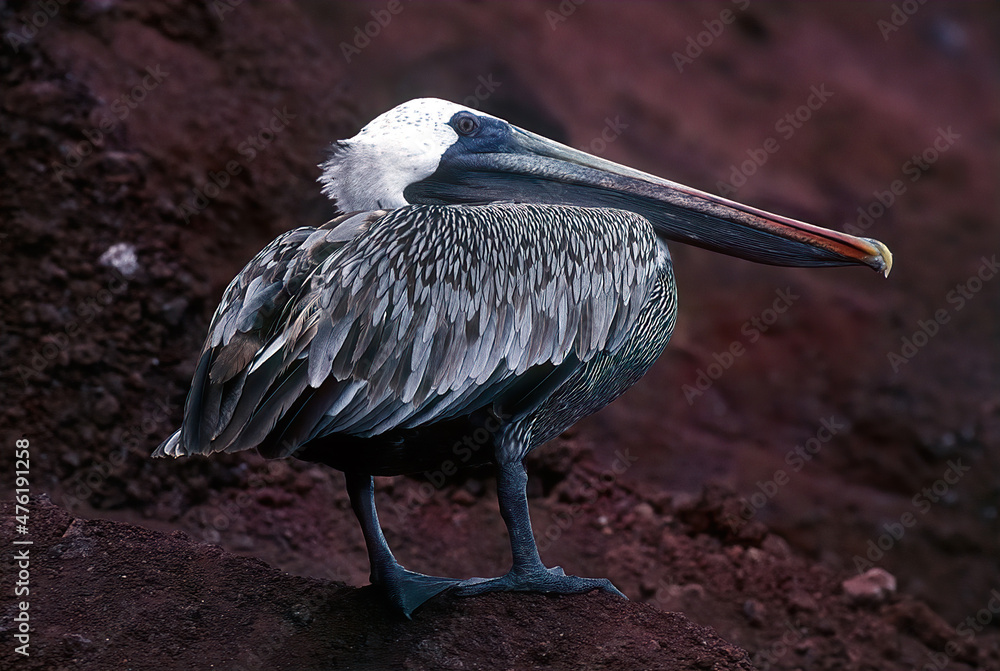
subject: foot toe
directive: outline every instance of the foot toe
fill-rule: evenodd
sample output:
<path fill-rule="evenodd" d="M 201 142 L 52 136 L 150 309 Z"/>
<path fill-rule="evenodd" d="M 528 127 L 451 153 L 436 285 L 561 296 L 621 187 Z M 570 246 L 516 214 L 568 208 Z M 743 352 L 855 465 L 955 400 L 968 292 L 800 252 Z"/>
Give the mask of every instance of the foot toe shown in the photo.
<path fill-rule="evenodd" d="M 475 578 L 458 583 L 454 589 L 454 593 L 460 596 L 468 596 L 501 591 L 526 591 L 565 594 L 578 594 L 600 589 L 621 597 L 626 598 L 607 578 L 584 578 L 568 575 L 559 567 L 548 569 L 543 568 L 528 572 L 510 572 L 503 576 L 491 579 Z"/>

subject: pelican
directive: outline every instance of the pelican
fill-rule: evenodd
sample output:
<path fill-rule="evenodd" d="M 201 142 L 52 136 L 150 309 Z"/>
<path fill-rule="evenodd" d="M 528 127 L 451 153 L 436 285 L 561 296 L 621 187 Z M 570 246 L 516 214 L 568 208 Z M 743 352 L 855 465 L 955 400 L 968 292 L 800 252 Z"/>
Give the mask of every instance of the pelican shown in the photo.
<path fill-rule="evenodd" d="M 676 315 L 676 289 L 667 239 L 767 264 L 790 266 L 865 265 L 888 275 L 893 258 L 885 245 L 756 209 L 605 160 L 550 140 L 485 113 L 439 99 L 415 99 L 379 115 L 352 138 L 335 143 L 320 176 L 323 191 L 343 213 L 323 226 L 294 229 L 273 240 L 231 281 L 214 315 L 184 407 L 183 424 L 153 454 L 174 457 L 256 449 L 266 458 L 294 457 L 341 470 L 369 552 L 372 581 L 405 616 L 445 589 L 463 596 L 505 590 L 571 594 L 601 589 L 623 596 L 607 579 L 576 577 L 542 563 L 531 531 L 526 494 L 525 455 L 607 404 L 641 379 L 669 341 Z M 376 511 L 373 478 L 439 469 L 447 463 L 495 466 L 500 512 L 509 532 L 513 567 L 501 577 L 453 579 L 407 571 L 396 561 L 382 533 Z M 469 436 L 488 437 L 478 450 L 467 447 Z"/>

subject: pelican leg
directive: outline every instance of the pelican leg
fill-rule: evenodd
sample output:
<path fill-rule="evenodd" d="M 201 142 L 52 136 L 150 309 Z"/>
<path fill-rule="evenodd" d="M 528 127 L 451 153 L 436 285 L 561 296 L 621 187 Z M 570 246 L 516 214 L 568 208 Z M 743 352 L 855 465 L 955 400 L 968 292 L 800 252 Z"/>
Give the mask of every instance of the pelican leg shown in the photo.
<path fill-rule="evenodd" d="M 490 579 L 475 578 L 461 582 L 454 592 L 461 596 L 467 596 L 498 591 L 524 591 L 565 594 L 575 594 L 601 589 L 621 597 L 626 598 L 609 580 L 602 578 L 585 578 L 567 575 L 560 567 L 547 568 L 540 559 L 531 528 L 526 494 L 527 474 L 521 461 L 499 464 L 497 479 L 500 510 L 509 532 L 513 561 L 512 567 L 508 573 L 501 577 Z"/>
<path fill-rule="evenodd" d="M 347 487 L 353 509 L 361 525 L 370 559 L 372 584 L 382 587 L 392 605 L 409 619 L 414 611 L 428 600 L 460 582 L 456 579 L 436 577 L 406 570 L 399 565 L 389 548 L 378 521 L 374 498 L 374 485 L 372 476 L 355 473 L 346 473 Z"/>

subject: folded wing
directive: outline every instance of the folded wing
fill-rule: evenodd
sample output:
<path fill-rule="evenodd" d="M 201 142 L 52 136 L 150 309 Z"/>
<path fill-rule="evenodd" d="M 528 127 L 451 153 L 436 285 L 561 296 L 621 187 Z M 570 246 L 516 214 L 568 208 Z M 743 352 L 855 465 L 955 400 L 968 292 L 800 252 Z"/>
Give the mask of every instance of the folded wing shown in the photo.
<path fill-rule="evenodd" d="M 647 220 L 625 211 L 557 206 L 503 204 L 476 206 L 414 206 L 341 218 L 322 229 L 300 229 L 284 235 L 263 250 L 231 284 L 215 316 L 185 409 L 184 426 L 156 452 L 174 455 L 259 448 L 266 456 L 287 456 L 316 437 L 337 433 L 368 437 L 465 415 L 486 407 L 513 420 L 534 410 L 552 390 L 598 352 L 618 350 L 651 291 L 656 257 L 655 237 Z"/>

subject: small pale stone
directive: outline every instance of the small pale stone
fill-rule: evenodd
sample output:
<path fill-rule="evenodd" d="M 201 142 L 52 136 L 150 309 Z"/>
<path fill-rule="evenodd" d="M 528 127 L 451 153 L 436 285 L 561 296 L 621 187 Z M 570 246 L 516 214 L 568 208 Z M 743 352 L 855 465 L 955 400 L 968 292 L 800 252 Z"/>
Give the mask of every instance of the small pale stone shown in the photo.
<path fill-rule="evenodd" d="M 782 538 L 774 534 L 769 534 L 764 540 L 761 547 L 766 552 L 775 556 L 784 558 L 792 556 L 792 552 L 788 543 Z"/>
<path fill-rule="evenodd" d="M 650 519 L 654 517 L 655 513 L 651 505 L 645 502 L 641 502 L 634 507 L 634 512 L 637 517 L 641 519 Z"/>
<path fill-rule="evenodd" d="M 139 269 L 136 252 L 134 245 L 127 243 L 116 243 L 108 248 L 99 259 L 99 263 L 104 266 L 112 267 L 119 271 L 124 277 L 130 277 Z"/>
<path fill-rule="evenodd" d="M 844 580 L 841 586 L 847 596 L 856 601 L 883 601 L 889 594 L 896 593 L 896 580 L 894 576 L 883 569 L 875 567 L 860 575 Z"/>

